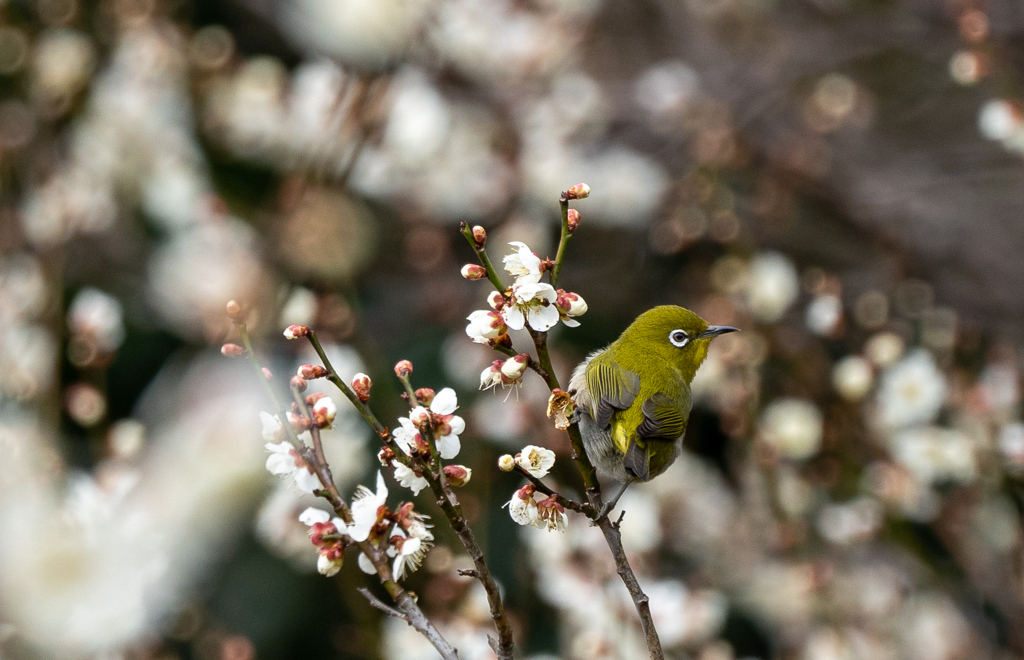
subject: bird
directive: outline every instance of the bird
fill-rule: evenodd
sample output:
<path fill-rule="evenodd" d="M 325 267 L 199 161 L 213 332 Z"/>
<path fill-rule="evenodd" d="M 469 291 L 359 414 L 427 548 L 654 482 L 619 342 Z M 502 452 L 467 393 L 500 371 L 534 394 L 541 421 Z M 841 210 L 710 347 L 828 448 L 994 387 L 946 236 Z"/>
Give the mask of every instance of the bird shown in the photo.
<path fill-rule="evenodd" d="M 587 455 L 600 474 L 623 484 L 617 495 L 603 507 L 593 522 L 598 522 L 608 515 L 630 484 L 649 481 L 664 472 L 679 456 L 692 405 L 691 382 L 707 355 L 710 342 L 719 335 L 739 331 L 735 327 L 709 324 L 694 312 L 679 306 L 665 305 L 652 308 L 635 319 L 612 344 L 592 353 L 574 369 L 568 388 Z"/>

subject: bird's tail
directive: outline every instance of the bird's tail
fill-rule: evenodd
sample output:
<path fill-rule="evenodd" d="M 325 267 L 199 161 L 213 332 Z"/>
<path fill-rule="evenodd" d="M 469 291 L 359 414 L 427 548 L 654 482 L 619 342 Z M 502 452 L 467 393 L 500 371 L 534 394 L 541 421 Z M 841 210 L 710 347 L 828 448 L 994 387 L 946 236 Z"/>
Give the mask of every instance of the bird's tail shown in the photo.
<path fill-rule="evenodd" d="M 636 440 L 632 440 L 625 454 L 624 463 L 625 470 L 640 481 L 647 481 L 649 477 L 649 453 L 645 448 L 640 446 Z"/>

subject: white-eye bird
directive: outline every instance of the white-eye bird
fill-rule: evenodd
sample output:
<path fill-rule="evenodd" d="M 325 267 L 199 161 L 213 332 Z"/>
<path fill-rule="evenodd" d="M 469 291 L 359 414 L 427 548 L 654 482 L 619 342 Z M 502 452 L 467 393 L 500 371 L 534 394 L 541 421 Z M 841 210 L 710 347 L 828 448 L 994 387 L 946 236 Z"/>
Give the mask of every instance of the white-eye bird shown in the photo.
<path fill-rule="evenodd" d="M 679 456 L 692 405 L 690 383 L 707 355 L 710 341 L 721 334 L 737 331 L 735 327 L 710 325 L 692 311 L 676 306 L 658 306 L 642 314 L 608 347 L 592 353 L 574 371 L 569 385 L 587 455 L 600 473 L 623 483 L 622 489 L 603 509 L 598 519 L 607 514 L 632 482 L 650 480 L 664 472 Z"/>

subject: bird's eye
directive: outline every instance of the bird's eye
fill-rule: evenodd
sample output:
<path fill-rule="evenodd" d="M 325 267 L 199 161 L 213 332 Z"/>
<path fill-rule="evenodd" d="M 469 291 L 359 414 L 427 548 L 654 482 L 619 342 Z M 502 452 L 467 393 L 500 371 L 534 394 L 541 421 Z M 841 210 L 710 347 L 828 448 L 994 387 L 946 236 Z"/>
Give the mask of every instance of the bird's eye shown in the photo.
<path fill-rule="evenodd" d="M 669 337 L 670 342 L 675 346 L 681 348 L 687 344 L 689 340 L 689 335 L 683 330 L 677 329 L 670 332 Z"/>

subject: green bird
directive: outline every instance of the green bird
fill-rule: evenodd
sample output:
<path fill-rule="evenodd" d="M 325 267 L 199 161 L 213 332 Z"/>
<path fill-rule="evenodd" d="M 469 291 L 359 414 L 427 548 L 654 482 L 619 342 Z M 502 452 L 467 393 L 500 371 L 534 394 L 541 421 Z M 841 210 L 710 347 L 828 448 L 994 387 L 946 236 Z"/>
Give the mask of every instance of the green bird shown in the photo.
<path fill-rule="evenodd" d="M 593 353 L 574 370 L 569 386 L 587 455 L 600 473 L 621 482 L 623 486 L 613 500 L 605 505 L 598 519 L 608 514 L 629 485 L 635 481 L 648 481 L 664 472 L 682 452 L 682 442 L 692 405 L 690 383 L 707 355 L 710 340 L 722 334 L 737 331 L 735 327 L 710 325 L 692 311 L 676 306 L 658 306 L 642 314 L 609 346 Z"/>

